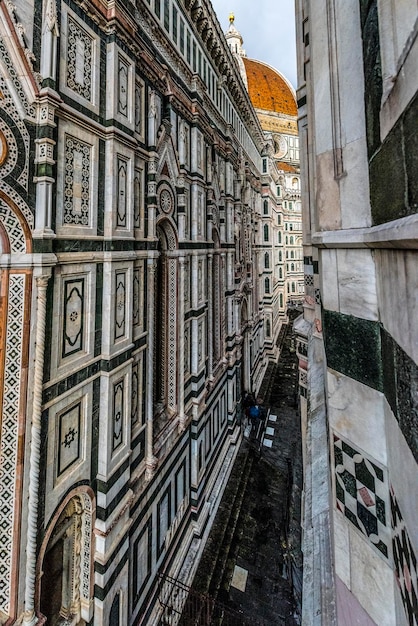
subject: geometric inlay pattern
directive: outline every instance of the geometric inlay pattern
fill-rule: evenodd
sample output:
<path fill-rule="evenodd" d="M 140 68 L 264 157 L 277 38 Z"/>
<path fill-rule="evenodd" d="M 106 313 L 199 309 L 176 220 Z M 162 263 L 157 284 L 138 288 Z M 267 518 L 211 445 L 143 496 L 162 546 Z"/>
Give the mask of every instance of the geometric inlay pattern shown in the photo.
<path fill-rule="evenodd" d="M 36 105 L 29 103 L 17 72 L 10 58 L 7 49 L 1 37 L 0 39 L 0 57 L 4 62 L 7 68 L 9 75 L 9 77 L 13 83 L 15 89 L 20 101 L 24 108 L 27 114 L 34 119 L 36 118 Z"/>
<path fill-rule="evenodd" d="M 176 384 L 177 368 L 177 292 L 177 260 L 171 258 L 168 260 L 169 282 L 169 300 L 168 321 L 169 325 L 168 334 L 168 366 L 167 370 L 168 384 L 168 405 L 175 410 L 177 386 Z"/>
<path fill-rule="evenodd" d="M 0 199 L 0 220 L 3 224 L 7 233 L 10 245 L 10 249 L 12 253 L 26 253 L 26 238 L 20 222 L 16 214 L 1 197 Z"/>
<path fill-rule="evenodd" d="M 67 66 L 67 86 L 81 96 L 90 101 L 91 99 L 92 55 L 93 39 L 77 24 L 68 16 Z"/>
<path fill-rule="evenodd" d="M 142 174 L 140 170 L 135 170 L 134 187 L 134 228 L 140 228 L 141 224 L 141 186 L 142 188 L 141 182 Z"/>
<path fill-rule="evenodd" d="M 118 58 L 118 95 L 119 93 L 118 102 L 118 112 L 123 116 L 127 117 L 128 113 L 128 86 L 129 66 L 120 55 Z"/>
<path fill-rule="evenodd" d="M 167 214 L 172 212 L 173 206 L 173 201 L 170 193 L 167 189 L 163 189 L 161 192 L 160 197 L 160 205 L 163 212 Z"/>
<path fill-rule="evenodd" d="M 410 626 L 418 626 L 418 577 L 417 560 L 409 536 L 408 532 L 392 487 L 390 488 L 390 497 L 392 528 L 392 542 L 395 576 L 400 591 L 408 622 Z"/>
<path fill-rule="evenodd" d="M 124 404 L 124 379 L 122 378 L 113 385 L 113 432 L 112 451 L 114 451 L 123 443 L 123 426 Z"/>
<path fill-rule="evenodd" d="M 90 201 L 90 180 L 91 158 L 92 146 L 80 140 L 69 135 L 65 135 L 65 176 L 64 199 L 64 224 L 69 224 L 85 226 L 89 226 L 90 217 L 89 213 Z"/>
<path fill-rule="evenodd" d="M 131 424 L 132 426 L 136 424 L 138 420 L 138 397 L 139 365 L 138 361 L 133 363 L 132 367 L 131 386 Z"/>
<path fill-rule="evenodd" d="M 16 165 L 18 157 L 18 148 L 15 136 L 11 130 L 0 117 L 0 132 L 2 149 L 0 159 L 1 168 L 0 173 L 3 178 L 11 172 L 12 172 Z"/>
<path fill-rule="evenodd" d="M 116 290 L 115 301 L 115 317 L 114 336 L 115 340 L 119 339 L 125 336 L 126 314 L 126 271 L 115 273 Z"/>
<path fill-rule="evenodd" d="M 336 491 L 336 506 L 355 527 L 368 539 L 370 544 L 382 558 L 388 559 L 389 555 L 390 539 L 389 510 L 389 493 L 388 484 L 385 472 L 362 453 L 334 434 L 335 481 Z"/>
<path fill-rule="evenodd" d="M 18 422 L 21 387 L 22 343 L 24 320 L 24 308 L 25 276 L 21 274 L 11 274 L 9 278 L 9 290 L 5 353 L 3 401 L 2 410 L 0 464 L 0 610 L 7 615 L 9 611 L 11 570 L 13 547 L 14 507 L 18 437 Z"/>
<path fill-rule="evenodd" d="M 116 214 L 117 218 L 116 227 L 121 227 L 126 228 L 127 224 L 127 167 L 128 163 L 126 159 L 118 156 L 117 163 L 117 170 L 118 174 L 117 183 L 117 207 Z"/>
<path fill-rule="evenodd" d="M 90 498 L 85 492 L 79 495 L 83 505 L 84 514 L 82 518 L 82 545 L 81 549 L 82 559 L 81 586 L 81 597 L 86 603 L 90 602 L 91 574 L 91 548 L 92 526 L 92 506 Z"/>
<path fill-rule="evenodd" d="M 62 352 L 62 358 L 83 350 L 84 311 L 84 288 L 85 278 L 76 278 L 64 281 L 64 304 L 63 327 Z"/>
<path fill-rule="evenodd" d="M 140 313 L 141 315 L 140 306 L 140 288 L 141 290 L 140 281 L 141 279 L 140 274 L 142 268 L 136 267 L 133 272 L 133 325 L 138 326 L 140 322 Z"/>
<path fill-rule="evenodd" d="M 74 406 L 61 413 L 58 417 L 58 469 L 57 474 L 59 476 L 75 462 L 80 457 L 80 438 L 81 416 L 81 401 Z"/>
<path fill-rule="evenodd" d="M 138 134 L 142 134 L 142 113 L 143 91 L 142 83 L 136 82 L 135 89 L 135 130 Z"/>

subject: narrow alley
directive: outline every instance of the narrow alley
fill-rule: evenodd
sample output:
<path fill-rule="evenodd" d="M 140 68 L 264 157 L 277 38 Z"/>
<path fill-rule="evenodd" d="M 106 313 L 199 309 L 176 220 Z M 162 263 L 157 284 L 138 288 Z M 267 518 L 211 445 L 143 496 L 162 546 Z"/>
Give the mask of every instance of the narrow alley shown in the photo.
<path fill-rule="evenodd" d="M 300 623 L 298 617 L 301 593 L 302 561 L 300 549 L 300 491 L 302 480 L 300 429 L 297 395 L 297 365 L 292 327 L 297 312 L 291 309 L 289 324 L 283 327 L 279 340 L 282 345 L 279 363 L 270 365 L 259 393 L 268 412 L 264 428 L 259 443 L 246 431 L 234 468 L 230 477 L 192 587 L 195 592 L 209 595 L 228 609 L 235 618 L 230 617 L 225 623 L 238 625 L 250 624 L 264 626 L 295 626 Z M 243 416 L 243 430 L 247 422 Z"/>

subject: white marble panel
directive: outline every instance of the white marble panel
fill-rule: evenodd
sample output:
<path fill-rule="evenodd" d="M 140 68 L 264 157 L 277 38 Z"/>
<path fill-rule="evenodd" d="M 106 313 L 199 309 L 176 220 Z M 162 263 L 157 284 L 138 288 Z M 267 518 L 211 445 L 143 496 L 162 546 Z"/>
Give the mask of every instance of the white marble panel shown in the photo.
<path fill-rule="evenodd" d="M 349 528 L 350 542 L 351 568 L 351 590 L 357 598 L 366 611 L 379 626 L 391 626 L 395 625 L 394 588 L 395 581 L 392 569 L 375 553 L 355 530 Z"/>
<path fill-rule="evenodd" d="M 97 200 L 98 174 L 98 137 L 92 133 L 88 132 L 85 128 L 63 119 L 60 122 L 58 131 L 57 176 L 56 232 L 57 234 L 68 238 L 89 237 L 97 235 Z M 70 136 L 90 150 L 85 160 L 89 162 L 89 165 L 85 164 L 86 176 L 88 171 L 88 202 L 88 225 L 83 225 L 74 223 L 66 224 L 64 214 L 65 192 L 66 184 L 75 186 L 78 190 L 78 197 L 80 197 L 79 183 L 67 182 L 70 178 L 74 179 L 74 164 L 72 160 L 72 152 L 68 146 L 68 140 Z"/>
<path fill-rule="evenodd" d="M 231 583 L 231 586 L 243 592 L 245 592 L 248 574 L 248 571 L 236 565 L 235 566 Z"/>
<path fill-rule="evenodd" d="M 330 428 L 346 439 L 350 441 L 361 449 L 384 465 L 387 464 L 385 425 L 384 397 L 381 393 L 369 387 L 346 376 L 327 371 L 327 383 L 329 418 Z"/>
<path fill-rule="evenodd" d="M 369 190 L 369 172 L 365 139 L 361 138 L 348 144 L 344 148 L 343 156 L 344 168 L 350 174 L 341 178 L 340 184 L 341 198 L 341 220 L 343 229 L 366 227 L 371 227 L 371 210 L 370 205 L 369 196 L 364 190 Z"/>
<path fill-rule="evenodd" d="M 95 113 L 99 115 L 100 85 L 100 40 L 97 34 L 89 28 L 85 21 L 81 20 L 79 16 L 68 8 L 65 3 L 62 8 L 62 12 L 60 40 L 60 58 L 61 56 L 59 83 L 60 83 L 60 91 L 85 107 L 87 107 Z M 67 80 L 69 66 L 68 51 L 69 28 L 71 20 L 85 33 L 85 36 L 91 40 L 91 55 L 84 62 L 88 64 L 82 68 L 85 73 L 84 81 L 88 78 L 91 91 L 89 98 L 83 97 L 83 93 L 78 93 L 77 89 L 71 89 Z"/>
<path fill-rule="evenodd" d="M 320 274 L 321 286 L 321 297 L 324 308 L 331 311 L 339 311 L 338 275 L 337 270 L 337 250 L 333 249 L 325 249 L 319 250 L 320 260 L 320 266 L 321 270 Z"/>
<path fill-rule="evenodd" d="M 417 253 L 413 251 L 391 250 L 380 250 L 375 253 L 378 281 L 378 292 L 381 320 L 386 329 L 395 340 L 414 361 L 418 363 L 418 300 L 417 296 L 418 288 Z"/>
<path fill-rule="evenodd" d="M 336 33 L 338 44 L 338 74 L 340 79 L 339 84 L 339 105 L 343 122 L 342 131 L 342 144 L 346 146 L 352 142 L 365 137 L 364 79 L 363 66 L 363 50 L 360 27 L 359 3 L 343 1 L 334 2 L 336 15 Z M 347 173 L 352 186 L 353 179 L 357 175 L 348 166 L 344 158 L 344 169 Z M 360 165 L 368 170 L 367 158 L 364 154 L 366 160 Z M 364 189 L 368 190 L 368 184 Z"/>
<path fill-rule="evenodd" d="M 102 480 L 106 482 L 114 471 L 125 459 L 130 452 L 131 434 L 131 370 L 130 372 L 131 362 L 129 361 L 113 371 L 109 374 L 103 373 L 101 378 L 100 397 L 100 417 L 99 440 L 98 467 L 98 477 Z M 113 421 L 114 397 L 114 384 L 119 381 L 123 381 L 123 403 L 121 411 L 121 418 L 122 422 L 121 427 L 121 443 L 113 449 L 114 444 Z"/>
<path fill-rule="evenodd" d="M 89 479 L 90 475 L 91 422 L 93 386 L 91 382 L 86 385 L 72 390 L 60 397 L 49 409 L 47 447 L 46 489 L 47 497 L 45 503 L 45 521 L 49 520 L 62 498 L 68 491 L 70 487 L 78 481 Z M 73 437 L 77 438 L 79 446 L 79 456 L 59 475 L 59 447 L 64 445 L 66 433 L 68 438 L 67 443 L 74 442 Z M 73 436 L 69 433 L 64 432 L 60 433 L 60 416 L 80 402 L 80 433 L 76 425 L 69 425 L 73 431 Z"/>
<path fill-rule="evenodd" d="M 375 265 L 372 251 L 368 250 L 359 250 L 343 249 L 337 251 L 337 259 L 340 312 L 365 319 L 378 321 L 378 314 Z"/>
<path fill-rule="evenodd" d="M 334 538 L 334 548 L 336 573 L 350 590 L 350 580 L 351 576 L 350 565 L 349 530 L 349 523 L 340 512 L 334 510 L 333 520 Z"/>
<path fill-rule="evenodd" d="M 267 427 L 265 433 L 267 435 L 273 436 L 275 433 L 275 432 L 274 428 L 270 427 Z"/>
<path fill-rule="evenodd" d="M 271 448 L 272 446 L 272 442 L 273 444 L 272 440 L 268 439 L 265 438 L 263 441 L 263 445 L 266 447 Z"/>

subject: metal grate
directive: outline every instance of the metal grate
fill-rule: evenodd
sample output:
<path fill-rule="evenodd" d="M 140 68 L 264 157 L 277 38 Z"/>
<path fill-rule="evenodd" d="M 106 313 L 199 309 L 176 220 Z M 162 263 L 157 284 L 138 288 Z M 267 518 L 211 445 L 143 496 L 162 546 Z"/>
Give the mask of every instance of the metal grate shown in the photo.
<path fill-rule="evenodd" d="M 242 613 L 236 611 L 222 604 L 209 595 L 199 593 L 175 579 L 165 574 L 159 574 L 159 603 L 164 609 L 158 626 L 266 626 L 261 622 L 247 621 Z"/>

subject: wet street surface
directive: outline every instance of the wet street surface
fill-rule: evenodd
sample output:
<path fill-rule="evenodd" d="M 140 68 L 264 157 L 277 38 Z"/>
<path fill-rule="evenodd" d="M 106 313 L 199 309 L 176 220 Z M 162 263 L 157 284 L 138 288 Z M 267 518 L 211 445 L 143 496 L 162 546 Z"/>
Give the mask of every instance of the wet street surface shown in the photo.
<path fill-rule="evenodd" d="M 264 405 L 268 412 L 261 437 L 257 440 L 247 427 L 245 435 L 220 505 L 192 587 L 194 591 L 211 596 L 231 611 L 231 617 L 209 623 L 262 626 L 294 626 L 300 623 L 299 618 L 302 561 L 300 551 L 300 492 L 302 481 L 300 426 L 297 396 L 297 383 L 298 371 L 291 320 L 280 335 L 282 347 L 279 362 L 269 366 L 258 396 L 264 398 Z M 243 415 L 243 431 L 248 423 Z"/>

